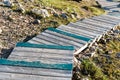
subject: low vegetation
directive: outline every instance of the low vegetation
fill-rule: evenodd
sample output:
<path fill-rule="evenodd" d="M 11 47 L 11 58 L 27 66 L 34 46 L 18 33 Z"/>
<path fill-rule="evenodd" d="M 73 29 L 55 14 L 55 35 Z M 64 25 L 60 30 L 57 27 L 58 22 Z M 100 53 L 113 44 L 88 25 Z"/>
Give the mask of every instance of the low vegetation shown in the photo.
<path fill-rule="evenodd" d="M 101 42 L 101 39 L 98 43 L 98 49 L 97 47 L 95 56 L 87 59 L 81 59 L 81 65 L 79 66 L 80 71 L 76 72 L 74 76 L 75 78 L 75 80 L 80 80 L 82 78 L 88 78 L 90 80 L 120 80 L 120 34 L 119 34 L 113 33 L 115 34 L 112 34 L 104 36 L 105 44 L 103 40 Z M 75 68 L 76 70 L 78 69 L 76 68 Z"/>

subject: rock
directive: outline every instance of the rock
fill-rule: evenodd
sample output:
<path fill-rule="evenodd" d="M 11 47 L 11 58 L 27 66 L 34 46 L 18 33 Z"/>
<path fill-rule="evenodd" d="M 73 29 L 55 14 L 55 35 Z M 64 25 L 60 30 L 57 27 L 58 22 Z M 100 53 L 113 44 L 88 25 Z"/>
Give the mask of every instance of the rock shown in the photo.
<path fill-rule="evenodd" d="M 0 2 L 0 6 L 4 6 L 4 3 L 2 2 Z"/>
<path fill-rule="evenodd" d="M 50 16 L 47 10 L 46 9 L 42 9 L 40 10 L 43 17 L 45 18 Z"/>
<path fill-rule="evenodd" d="M 119 34 L 120 34 L 120 30 L 115 30 L 112 32 Z"/>
<path fill-rule="evenodd" d="M 10 0 L 3 0 L 3 4 L 4 2 L 5 6 L 10 7 L 12 7 L 13 4 L 12 3 Z"/>
<path fill-rule="evenodd" d="M 53 13 L 54 18 L 55 17 L 59 17 L 59 16 L 57 13 Z"/>
<path fill-rule="evenodd" d="M 74 14 L 71 14 L 72 19 L 76 19 Z"/>
<path fill-rule="evenodd" d="M 120 58 L 120 52 L 115 55 L 117 56 L 115 57 Z"/>
<path fill-rule="evenodd" d="M 2 29 L 0 27 L 0 35 L 2 33 Z"/>
<path fill-rule="evenodd" d="M 61 16 L 62 18 L 67 19 L 68 17 L 66 13 L 62 13 Z"/>
<path fill-rule="evenodd" d="M 36 9 L 32 9 L 32 13 L 34 13 L 38 15 L 41 15 L 45 18 L 50 16 L 47 10 L 45 9 L 43 9 L 39 10 L 35 8 Z"/>
<path fill-rule="evenodd" d="M 36 19 L 35 19 L 33 23 L 34 24 L 40 24 L 42 22 L 40 20 Z"/>

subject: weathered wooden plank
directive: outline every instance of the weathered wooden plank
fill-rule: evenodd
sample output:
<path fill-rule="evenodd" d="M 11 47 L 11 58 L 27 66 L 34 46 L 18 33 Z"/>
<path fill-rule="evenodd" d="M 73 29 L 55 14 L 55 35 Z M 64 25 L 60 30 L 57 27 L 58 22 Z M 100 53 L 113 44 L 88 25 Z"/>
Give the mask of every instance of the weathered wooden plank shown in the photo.
<path fill-rule="evenodd" d="M 83 20 L 82 22 L 88 24 L 94 25 L 98 26 L 96 25 L 103 26 L 109 30 L 114 26 L 105 25 L 98 21 L 96 22 L 97 21 L 93 21 L 89 20 L 91 21 L 87 20 Z"/>
<path fill-rule="evenodd" d="M 95 33 L 97 35 L 101 34 L 101 32 L 97 31 L 92 30 L 94 29 L 84 27 L 80 25 L 76 25 L 72 23 L 69 23 L 68 26 L 73 27 L 84 30 Z"/>
<path fill-rule="evenodd" d="M 53 35 L 64 38 L 65 39 L 67 39 L 71 41 L 71 40 L 76 42 L 81 43 L 82 41 L 82 43 L 86 42 L 86 43 L 88 42 L 78 39 L 68 36 L 57 33 L 49 30 L 46 30 L 45 33 L 49 33 L 49 34 Z"/>
<path fill-rule="evenodd" d="M 115 12 L 115 11 L 118 12 L 116 11 L 120 12 L 120 7 L 115 7 L 117 8 L 113 8 L 109 10 Z"/>
<path fill-rule="evenodd" d="M 98 21 L 89 19 L 84 19 L 83 22 L 88 22 L 100 24 L 102 25 L 100 26 L 104 25 L 109 28 L 113 28 L 114 26 L 115 25 L 105 23 L 105 22 Z"/>
<path fill-rule="evenodd" d="M 24 74 L 8 73 L 6 73 L 0 72 L 0 79 L 3 80 L 71 80 L 71 78 L 57 77 L 43 76 L 30 75 Z"/>
<path fill-rule="evenodd" d="M 118 24 L 120 21 L 115 19 L 111 17 L 108 17 L 104 15 L 100 15 L 102 16 L 96 16 L 92 18 L 95 18 L 104 19 L 104 20 L 112 22 Z"/>
<path fill-rule="evenodd" d="M 39 34 L 41 35 L 36 36 L 36 38 L 40 40 L 43 39 L 46 41 L 53 43 L 55 45 L 67 45 L 68 47 L 69 44 L 63 42 L 55 38 L 53 38 L 46 36 Z M 46 44 L 45 42 L 44 44 Z M 42 43 L 43 43 L 43 42 L 42 41 Z"/>
<path fill-rule="evenodd" d="M 52 49 L 56 49 L 60 50 L 58 49 L 63 50 L 72 50 L 73 52 L 74 48 L 73 46 L 65 46 L 53 45 L 49 45 L 45 44 L 47 45 L 43 44 L 33 44 L 29 43 L 25 42 L 27 43 L 20 42 L 16 44 L 16 47 L 28 47 L 35 48 L 39 48 Z"/>
<path fill-rule="evenodd" d="M 95 28 L 95 26 L 93 26 L 92 27 L 90 25 L 89 26 L 87 26 L 88 24 L 86 24 L 86 26 L 84 25 L 84 23 L 82 24 L 82 22 L 79 22 L 79 23 L 74 23 L 78 25 L 81 25 L 83 27 L 87 28 L 92 30 L 92 33 L 94 30 L 95 32 L 99 32 L 101 34 L 101 33 L 104 33 L 106 29 L 101 29 L 101 28 Z M 93 27 L 94 27 L 94 28 Z"/>
<path fill-rule="evenodd" d="M 103 17 L 103 19 L 96 17 L 92 17 L 91 19 L 103 22 L 110 24 L 116 25 L 117 23 L 111 21 L 105 20 Z"/>
<path fill-rule="evenodd" d="M 110 19 L 110 20 L 114 20 L 120 22 L 120 18 L 109 15 L 101 15 L 101 17 L 104 17 Z"/>
<path fill-rule="evenodd" d="M 1 72 L 6 73 L 13 73 L 18 74 L 22 74 L 26 75 L 24 74 L 28 75 L 32 75 L 35 76 L 33 75 L 48 77 L 46 76 L 57 77 L 61 77 L 70 78 L 72 75 L 72 71 L 66 70 L 62 70 L 50 69 L 38 68 L 34 68 L 24 67 L 14 66 L 0 65 L 0 72 L 3 73 Z"/>
<path fill-rule="evenodd" d="M 29 43 L 38 44 L 48 44 L 53 45 L 54 43 L 47 41 L 43 39 L 40 39 L 35 37 L 28 41 Z"/>
<path fill-rule="evenodd" d="M 99 2 L 99 5 L 100 3 L 102 7 L 107 7 L 112 6 L 119 5 L 119 3 L 107 1 L 105 0 L 95 0 Z"/>
<path fill-rule="evenodd" d="M 55 64 L 48 64 L 42 63 L 39 61 L 30 62 L 21 60 L 20 62 L 20 60 L 18 61 L 8 60 L 4 59 L 0 59 L 0 65 L 14 66 L 26 67 L 35 68 L 39 68 L 52 69 L 65 70 L 72 70 L 73 64 L 69 63 L 71 64 L 64 63 L 66 64 L 59 63 Z"/>
<path fill-rule="evenodd" d="M 106 25 L 95 24 L 97 23 L 92 23 L 88 21 L 85 22 L 82 20 L 81 20 L 76 23 L 81 23 L 92 26 L 100 29 L 97 30 L 101 29 L 99 30 L 103 31 L 107 31 L 108 29 L 108 28 L 104 26 Z"/>
<path fill-rule="evenodd" d="M 48 30 L 61 34 L 72 37 L 78 39 L 85 41 L 89 41 L 91 39 L 83 36 L 80 36 L 70 33 L 63 31 L 59 29 L 52 28 L 48 28 Z"/>
<path fill-rule="evenodd" d="M 47 53 L 47 52 L 55 54 L 63 54 L 65 51 L 66 54 L 70 54 L 71 52 L 72 51 L 74 50 L 68 50 L 70 49 L 69 47 L 67 51 L 67 48 L 66 50 L 61 48 L 62 49 L 57 49 L 57 46 L 55 50 L 54 48 L 52 49 L 47 48 L 49 49 L 45 48 L 43 48 L 35 47 L 35 48 L 30 46 L 26 46 L 22 45 L 24 46 L 19 46 L 15 47 L 13 51 L 17 51 L 15 52 L 20 51 L 24 51 L 31 52 L 29 51 L 34 52 L 36 52 L 36 54 L 40 52 L 43 53 Z M 68 47 L 63 46 L 66 48 Z M 71 47 L 71 49 L 72 49 L 72 48 Z"/>
<path fill-rule="evenodd" d="M 30 48 L 26 47 L 28 48 L 22 47 L 16 47 L 13 51 L 9 58 L 11 60 L 17 60 L 32 61 L 40 61 L 44 63 L 52 63 L 50 64 L 54 63 L 58 63 L 56 62 L 63 63 L 72 63 L 73 55 L 73 51 L 70 52 L 70 50 L 68 54 L 67 51 L 63 50 L 65 51 L 62 53 L 59 52 L 58 54 L 56 51 L 56 54 L 54 50 L 54 53 L 46 52 L 36 52 L 38 49 L 33 48 L 35 49 L 33 50 L 37 50 L 36 51 L 32 51 L 32 48 Z M 25 48 L 26 50 L 24 50 Z M 58 51 L 60 51 L 59 49 Z M 28 50 L 29 49 L 29 52 Z"/>
<path fill-rule="evenodd" d="M 90 38 L 94 38 L 95 36 L 89 34 L 85 34 L 87 33 L 83 31 L 79 31 L 79 29 L 75 29 L 74 27 L 72 28 L 68 26 L 67 26 L 62 25 L 57 28 L 63 30 L 64 30 L 75 34 L 84 36 Z"/>
<path fill-rule="evenodd" d="M 61 56 L 64 57 L 64 58 L 44 58 L 31 56 L 18 56 L 12 55 L 10 58 L 10 60 L 18 60 L 31 61 L 29 62 L 34 61 L 39 61 L 46 64 L 56 64 L 60 63 L 65 64 L 72 64 L 72 60 L 70 56 L 70 59 L 64 59 L 66 56 Z M 38 54 L 38 56 L 39 56 L 39 55 Z M 68 58 L 69 57 L 67 57 L 67 58 Z"/>
<path fill-rule="evenodd" d="M 114 16 L 118 18 L 120 18 L 120 12 L 110 12 L 112 13 L 108 13 L 108 15 Z M 119 21 L 113 20 L 119 23 L 117 24 L 120 24 L 120 19 Z"/>
<path fill-rule="evenodd" d="M 47 36 L 51 38 L 53 38 L 59 41 L 60 45 L 62 41 L 64 46 L 66 44 L 74 46 L 79 48 L 80 47 L 87 42 L 82 43 L 84 42 L 79 43 L 71 40 L 71 41 L 67 39 L 66 39 L 53 35 L 43 32 L 42 34 L 43 36 Z"/>

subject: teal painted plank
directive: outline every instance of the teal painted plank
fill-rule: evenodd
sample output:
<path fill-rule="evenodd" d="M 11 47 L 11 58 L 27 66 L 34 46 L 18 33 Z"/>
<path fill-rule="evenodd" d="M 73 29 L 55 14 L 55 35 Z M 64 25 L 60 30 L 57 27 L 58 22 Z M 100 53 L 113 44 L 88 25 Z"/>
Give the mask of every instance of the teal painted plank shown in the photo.
<path fill-rule="evenodd" d="M 83 36 L 79 36 L 74 34 L 63 31 L 59 29 L 52 28 L 48 28 L 48 30 L 62 34 L 68 36 L 73 37 L 77 39 L 84 40 L 82 41 L 87 41 L 87 42 L 91 40 L 91 39 Z"/>
<path fill-rule="evenodd" d="M 4 65 L 13 66 L 18 66 L 25 67 L 38 68 L 52 69 L 68 70 L 72 70 L 73 64 L 46 64 L 42 63 L 39 61 L 30 62 L 24 61 L 15 61 L 4 59 L 0 59 L 0 65 Z"/>
<path fill-rule="evenodd" d="M 42 48 L 53 49 L 57 49 L 70 50 L 74 50 L 74 47 L 72 46 L 65 46 L 53 45 L 40 44 L 32 44 L 27 42 L 27 43 L 20 42 L 16 44 L 16 47 L 27 47 L 38 48 Z"/>

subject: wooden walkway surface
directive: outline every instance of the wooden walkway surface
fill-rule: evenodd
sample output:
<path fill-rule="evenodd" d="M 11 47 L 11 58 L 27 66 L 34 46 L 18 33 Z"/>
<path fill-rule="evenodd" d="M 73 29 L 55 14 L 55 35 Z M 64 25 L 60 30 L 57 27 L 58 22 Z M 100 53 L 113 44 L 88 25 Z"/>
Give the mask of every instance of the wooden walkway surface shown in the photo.
<path fill-rule="evenodd" d="M 17 43 L 16 46 L 9 57 L 7 58 L 9 59 L 0 59 L 0 80 L 71 80 L 72 76 L 73 63 L 75 59 L 74 56 L 75 55 L 79 54 L 79 53 L 97 40 L 98 40 L 105 34 L 112 29 L 114 29 L 120 22 L 120 18 L 108 15 L 100 15 L 102 16 L 97 16 L 86 19 L 80 20 L 74 23 L 72 23 L 72 22 L 67 25 L 62 25 L 57 28 L 49 28 L 32 39 L 25 43 L 21 42 Z M 111 5 L 111 3 L 107 5 Z M 102 1 L 104 0 L 100 0 Z"/>

